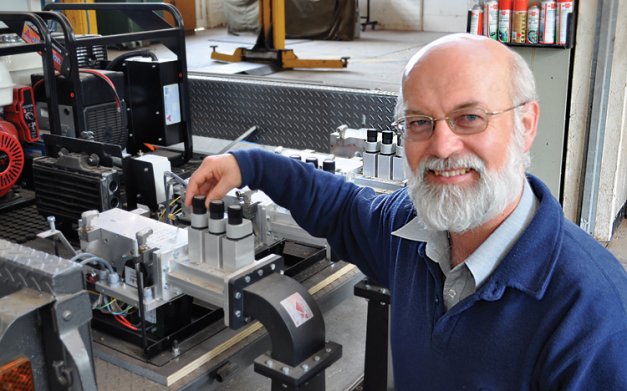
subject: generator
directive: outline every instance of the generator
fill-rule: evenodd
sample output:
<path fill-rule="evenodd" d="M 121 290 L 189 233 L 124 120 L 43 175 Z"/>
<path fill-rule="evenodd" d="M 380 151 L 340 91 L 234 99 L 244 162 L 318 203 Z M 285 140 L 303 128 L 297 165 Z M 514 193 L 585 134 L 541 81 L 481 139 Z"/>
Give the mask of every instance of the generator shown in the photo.
<path fill-rule="evenodd" d="M 126 147 L 128 136 L 126 114 L 126 108 L 124 100 L 124 76 L 122 72 L 117 72 L 104 70 L 82 69 L 79 74 L 79 80 L 80 86 L 76 87 L 71 80 L 60 75 L 56 76 L 57 94 L 62 136 L 78 138 L 119 145 L 123 148 Z M 35 94 L 37 111 L 41 129 L 50 130 L 48 106 L 45 99 L 45 89 L 43 85 L 43 75 L 36 74 L 31 76 Z M 82 94 L 76 94 L 76 88 L 81 88 Z M 78 115 L 79 110 L 83 115 Z"/>

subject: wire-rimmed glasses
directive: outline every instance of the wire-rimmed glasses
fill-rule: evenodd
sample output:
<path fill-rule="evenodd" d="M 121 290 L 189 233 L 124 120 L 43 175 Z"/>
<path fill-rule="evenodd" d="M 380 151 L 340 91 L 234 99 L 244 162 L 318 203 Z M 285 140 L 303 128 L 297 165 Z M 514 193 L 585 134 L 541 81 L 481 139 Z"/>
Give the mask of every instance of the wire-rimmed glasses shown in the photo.
<path fill-rule="evenodd" d="M 446 121 L 451 130 L 456 134 L 461 135 L 468 135 L 483 132 L 487 127 L 491 116 L 501 114 L 521 107 L 529 102 L 524 102 L 503 110 L 495 111 L 488 111 L 479 106 L 473 106 L 456 110 L 441 118 L 436 118 L 426 115 L 408 115 L 393 122 L 392 125 L 399 133 L 404 140 L 409 141 L 425 141 L 431 137 L 435 129 L 436 122 L 442 120 Z"/>

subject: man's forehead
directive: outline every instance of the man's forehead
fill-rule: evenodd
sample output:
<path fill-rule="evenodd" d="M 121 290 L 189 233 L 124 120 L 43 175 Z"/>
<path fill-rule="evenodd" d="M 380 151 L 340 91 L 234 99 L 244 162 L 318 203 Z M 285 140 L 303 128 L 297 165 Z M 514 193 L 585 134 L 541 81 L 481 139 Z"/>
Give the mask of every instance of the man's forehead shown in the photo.
<path fill-rule="evenodd" d="M 486 37 L 467 34 L 451 34 L 434 41 L 419 50 L 408 62 L 404 70 L 403 79 L 407 78 L 410 73 L 418 66 L 425 62 L 432 60 L 437 61 L 443 57 L 450 60 L 454 60 L 454 64 L 460 68 L 465 67 L 470 63 L 490 63 L 507 61 L 509 57 L 507 48 L 503 45 Z"/>

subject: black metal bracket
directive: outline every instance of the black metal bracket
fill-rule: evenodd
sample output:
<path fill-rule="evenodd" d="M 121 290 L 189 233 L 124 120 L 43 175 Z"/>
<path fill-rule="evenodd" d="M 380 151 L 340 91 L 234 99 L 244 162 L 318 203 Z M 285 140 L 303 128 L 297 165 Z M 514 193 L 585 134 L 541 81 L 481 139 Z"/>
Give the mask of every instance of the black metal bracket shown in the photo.
<path fill-rule="evenodd" d="M 228 326 L 232 329 L 236 330 L 251 322 L 250 316 L 246 316 L 247 310 L 244 299 L 244 289 L 266 277 L 274 273 L 283 273 L 284 269 L 284 258 L 277 256 L 272 261 L 268 262 L 253 270 L 248 270 L 231 278 L 228 283 L 228 308 L 224 308 L 229 312 L 224 314 L 228 321 Z"/>
<path fill-rule="evenodd" d="M 324 370 L 341 356 L 341 348 L 336 344 L 325 341 L 325 326 L 322 314 L 317 304 L 303 286 L 291 278 L 281 274 L 275 273 L 252 284 L 244 289 L 245 315 L 257 319 L 266 327 L 270 336 L 272 349 L 271 354 L 262 356 L 255 361 L 255 371 L 272 378 L 272 390 L 316 391 L 325 390 Z"/>
<path fill-rule="evenodd" d="M 368 305 L 365 360 L 364 371 L 363 391 L 387 391 L 388 366 L 389 311 L 390 297 L 389 290 L 373 283 L 366 278 L 355 285 L 354 290 L 354 295 L 368 299 Z"/>
<path fill-rule="evenodd" d="M 256 372 L 279 382 L 283 390 L 303 390 L 308 389 L 307 385 L 314 377 L 323 375 L 325 369 L 331 365 L 342 356 L 342 346 L 334 342 L 327 342 L 324 347 L 296 366 L 292 366 L 283 362 L 274 359 L 267 354 L 263 354 L 254 360 L 254 368 Z"/>

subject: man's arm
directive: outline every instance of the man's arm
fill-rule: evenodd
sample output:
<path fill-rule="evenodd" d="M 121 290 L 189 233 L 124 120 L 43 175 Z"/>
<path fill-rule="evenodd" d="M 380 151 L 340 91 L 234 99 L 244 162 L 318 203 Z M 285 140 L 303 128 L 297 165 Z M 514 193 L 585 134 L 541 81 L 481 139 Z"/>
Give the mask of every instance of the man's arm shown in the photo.
<path fill-rule="evenodd" d="M 384 249 L 391 237 L 382 220 L 385 219 L 386 209 L 382 197 L 377 197 L 372 189 L 359 187 L 345 181 L 342 177 L 316 169 L 311 164 L 307 164 L 275 154 L 257 150 L 236 151 L 231 154 L 207 157 L 190 179 L 185 202 L 189 204 L 194 195 L 203 194 L 207 196 L 207 204 L 210 200 L 222 198 L 232 188 L 245 186 L 263 191 L 278 204 L 290 210 L 296 222 L 308 232 L 314 236 L 327 238 L 335 252 L 343 259 L 358 264 L 366 274 L 373 275 L 383 283 L 388 271 L 384 258 L 387 253 Z"/>

